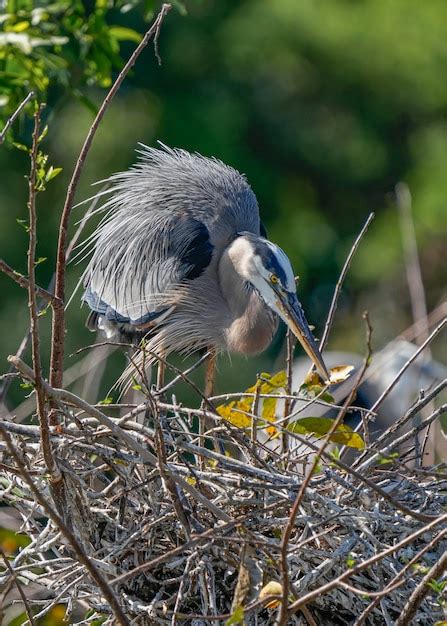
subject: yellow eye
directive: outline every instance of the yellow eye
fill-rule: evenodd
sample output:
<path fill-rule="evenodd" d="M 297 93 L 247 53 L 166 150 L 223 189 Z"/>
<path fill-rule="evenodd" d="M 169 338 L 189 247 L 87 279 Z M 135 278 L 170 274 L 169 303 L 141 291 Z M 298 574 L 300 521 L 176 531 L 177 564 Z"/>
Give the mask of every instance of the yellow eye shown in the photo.
<path fill-rule="evenodd" d="M 278 279 L 273 273 L 270 277 L 271 282 L 275 284 L 278 283 Z"/>

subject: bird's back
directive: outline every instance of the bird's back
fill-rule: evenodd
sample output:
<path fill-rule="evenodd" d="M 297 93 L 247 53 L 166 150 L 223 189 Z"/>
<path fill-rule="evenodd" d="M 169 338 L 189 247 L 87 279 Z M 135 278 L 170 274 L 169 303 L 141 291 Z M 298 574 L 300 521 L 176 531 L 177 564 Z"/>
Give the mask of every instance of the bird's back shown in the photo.
<path fill-rule="evenodd" d="M 85 298 L 93 312 L 111 324 L 142 327 L 156 320 L 168 310 L 179 287 L 197 280 L 205 274 L 215 272 L 222 251 L 239 231 L 247 231 L 260 234 L 259 212 L 256 198 L 244 176 L 216 159 L 207 158 L 181 150 L 157 149 L 142 146 L 139 152 L 139 161 L 129 170 L 109 177 L 109 195 L 102 208 L 106 213 L 93 238 L 93 254 L 84 276 Z"/>

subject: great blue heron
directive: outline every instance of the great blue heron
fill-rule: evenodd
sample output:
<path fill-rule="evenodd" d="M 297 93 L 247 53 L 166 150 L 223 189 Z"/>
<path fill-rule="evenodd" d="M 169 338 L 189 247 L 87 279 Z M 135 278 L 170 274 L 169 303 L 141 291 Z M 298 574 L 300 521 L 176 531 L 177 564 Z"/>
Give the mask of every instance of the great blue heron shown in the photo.
<path fill-rule="evenodd" d="M 156 149 L 142 145 L 138 162 L 130 170 L 110 176 L 108 190 L 99 194 L 112 194 L 100 208 L 107 213 L 91 238 L 93 254 L 84 275 L 84 298 L 91 310 L 86 324 L 92 330 L 103 329 L 108 337 L 122 336 L 136 344 L 144 338 L 148 352 L 165 356 L 171 352 L 188 353 L 210 348 L 215 354 L 224 351 L 248 355 L 263 351 L 271 342 L 280 316 L 297 337 L 325 381 L 329 375 L 297 297 L 295 280 L 289 259 L 279 247 L 267 239 L 259 215 L 257 200 L 245 177 L 219 160 L 168 148 Z M 208 392 L 214 377 L 214 358 L 208 372 Z"/>

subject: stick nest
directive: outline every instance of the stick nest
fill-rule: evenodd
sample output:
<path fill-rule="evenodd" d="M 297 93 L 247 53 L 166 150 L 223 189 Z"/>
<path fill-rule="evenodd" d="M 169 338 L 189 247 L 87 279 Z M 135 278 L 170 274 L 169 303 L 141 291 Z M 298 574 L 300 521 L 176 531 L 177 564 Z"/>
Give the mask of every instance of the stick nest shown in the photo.
<path fill-rule="evenodd" d="M 118 427 L 118 435 L 70 402 L 59 402 L 65 413 L 65 425 L 52 428 L 52 442 L 63 474 L 66 502 L 65 521 L 105 579 L 131 622 L 141 624 L 224 624 L 239 606 L 244 607 L 246 624 L 275 624 L 278 603 L 259 600 L 261 589 L 272 580 L 281 583 L 281 538 L 313 451 L 300 443 L 287 455 L 266 448 L 243 431 L 212 417 L 211 410 L 195 411 L 153 399 L 129 410 L 126 417 L 117 418 L 117 407 L 95 407 Z M 303 608 L 290 613 L 287 623 L 361 624 L 393 624 L 424 574 L 439 561 L 446 549 L 445 522 L 432 525 L 429 518 L 443 516 L 447 502 L 447 479 L 426 469 L 409 469 L 396 459 L 368 464 L 368 452 L 357 476 L 325 456 L 305 491 L 287 547 L 290 605 L 311 592 L 317 592 Z M 58 602 L 66 606 L 67 617 L 75 623 L 87 624 L 101 618 L 108 624 L 116 623 L 108 603 L 71 546 L 35 498 L 4 443 L 2 447 L 2 501 L 19 512 L 31 541 L 10 563 L 22 585 L 40 586 L 44 594 L 28 601 L 42 616 Z M 6 425 L 14 444 L 40 493 L 54 507 L 41 451 L 38 427 L 10 423 Z M 442 594 L 435 588 L 421 601 L 413 624 L 430 624 L 443 619 Z M 197 413 L 213 424 L 203 441 L 196 434 Z M 333 583 L 350 568 L 355 568 L 378 554 L 377 561 L 339 582 Z M 423 528 L 427 528 L 395 552 L 379 555 Z M 227 450 L 226 455 L 213 449 L 212 441 Z M 5 569 L 0 582 L 5 583 L 9 575 Z M 383 592 L 379 598 L 369 594 Z"/>

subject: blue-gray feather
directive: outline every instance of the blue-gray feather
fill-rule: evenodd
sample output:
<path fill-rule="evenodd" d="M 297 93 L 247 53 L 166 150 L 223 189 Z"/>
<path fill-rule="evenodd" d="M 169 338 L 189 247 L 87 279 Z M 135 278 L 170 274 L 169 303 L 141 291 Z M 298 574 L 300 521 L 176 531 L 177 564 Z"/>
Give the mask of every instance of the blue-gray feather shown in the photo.
<path fill-rule="evenodd" d="M 98 316 L 90 319 L 90 326 L 100 318 L 122 330 L 128 331 L 133 327 L 145 325 L 162 317 L 170 307 L 175 307 L 185 296 L 185 285 L 194 283 L 197 289 L 209 290 L 207 273 L 214 277 L 221 253 L 237 232 L 248 231 L 259 235 L 260 229 L 259 212 L 256 198 L 244 176 L 216 159 L 207 158 L 181 150 L 157 149 L 141 146 L 138 161 L 130 170 L 110 176 L 109 196 L 101 208 L 106 214 L 90 242 L 94 252 L 84 275 L 85 292 L 83 299 Z M 101 191 L 101 198 L 108 197 Z M 199 303 L 202 299 L 196 294 Z"/>

